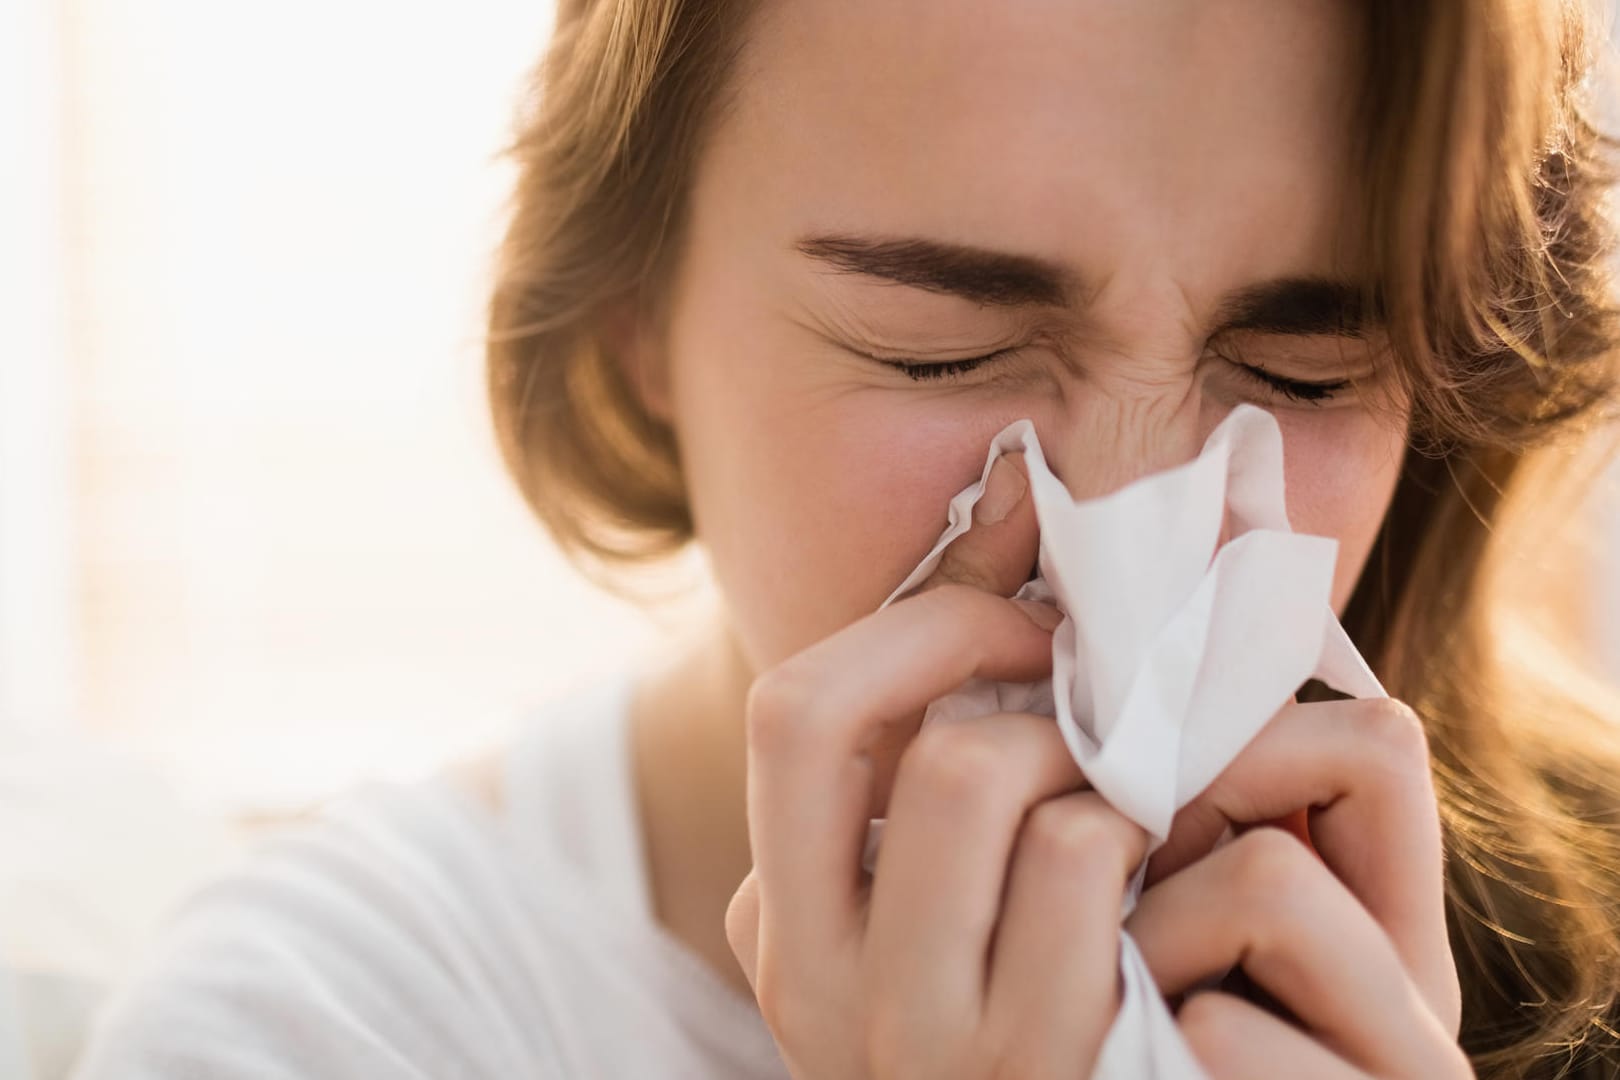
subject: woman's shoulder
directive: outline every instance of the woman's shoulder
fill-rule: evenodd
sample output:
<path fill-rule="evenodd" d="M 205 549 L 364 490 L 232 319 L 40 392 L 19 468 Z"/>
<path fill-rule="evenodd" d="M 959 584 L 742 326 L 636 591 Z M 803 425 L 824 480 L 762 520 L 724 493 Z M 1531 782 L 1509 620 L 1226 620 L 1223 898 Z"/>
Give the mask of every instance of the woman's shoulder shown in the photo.
<path fill-rule="evenodd" d="M 493 991 L 514 929 L 500 918 L 512 905 L 493 846 L 475 818 L 457 811 L 436 784 L 367 789 L 263 844 L 239 866 L 196 893 L 173 915 L 139 970 L 97 1019 L 78 1077 L 284 1076 L 512 1076 L 505 1025 L 516 1003 Z"/>
<path fill-rule="evenodd" d="M 382 1077 L 568 1075 L 543 1019 L 555 1013 L 555 979 L 567 971 L 588 996 L 592 977 L 576 970 L 585 958 L 566 937 L 611 939 L 618 932 L 577 868 L 549 853 L 547 830 L 564 837 L 570 822 L 514 821 L 511 808 L 546 806 L 528 787 L 536 752 L 561 776 L 589 772 L 588 744 L 558 744 L 549 728 L 611 700 L 600 690 L 569 696 L 524 719 L 508 748 L 426 780 L 365 785 L 262 841 L 243 862 L 196 893 L 171 917 L 142 966 L 98 1018 L 76 1077 Z M 578 790 L 569 805 L 581 809 Z"/>

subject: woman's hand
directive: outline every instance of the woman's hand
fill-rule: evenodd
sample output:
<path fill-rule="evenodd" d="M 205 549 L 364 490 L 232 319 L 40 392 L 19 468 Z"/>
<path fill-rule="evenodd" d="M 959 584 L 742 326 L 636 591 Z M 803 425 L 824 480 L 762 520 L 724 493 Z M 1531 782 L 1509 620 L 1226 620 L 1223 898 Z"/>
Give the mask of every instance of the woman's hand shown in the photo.
<path fill-rule="evenodd" d="M 1208 789 L 1178 815 L 1169 839 L 1150 859 L 1146 890 L 1126 923 L 1164 994 L 1174 997 L 1235 965 L 1297 1020 L 1297 1026 L 1242 998 L 1219 991 L 1194 992 L 1181 1006 L 1177 1019 L 1194 1052 L 1214 1077 L 1461 1077 L 1474 1075 L 1457 1043 L 1461 997 L 1444 921 L 1441 834 L 1423 727 L 1411 709 L 1393 700 L 1347 700 L 1286 706 Z M 1281 828 L 1254 828 L 1205 856 L 1228 823 L 1241 827 L 1272 820 L 1309 806 L 1310 837 L 1320 856 Z"/>
<path fill-rule="evenodd" d="M 755 867 L 729 905 L 727 935 L 790 1069 L 802 1080 L 855 1080 L 862 1077 L 1085 1076 L 1117 1009 L 1118 931 L 1125 885 L 1147 849 L 1145 834 L 1088 790 L 1050 718 L 1010 714 L 932 725 L 912 739 L 925 706 L 971 677 L 1025 681 L 1049 676 L 1053 609 L 1008 601 L 1034 563 L 1035 525 L 1027 496 L 998 521 L 982 521 L 951 547 L 932 588 L 863 619 L 762 676 L 748 701 L 749 817 Z M 860 868 L 869 817 L 888 818 L 874 873 L 868 880 Z M 1005 509 L 1008 458 L 979 509 Z M 1013 496 L 1022 495 L 1022 472 L 1014 471 Z"/>

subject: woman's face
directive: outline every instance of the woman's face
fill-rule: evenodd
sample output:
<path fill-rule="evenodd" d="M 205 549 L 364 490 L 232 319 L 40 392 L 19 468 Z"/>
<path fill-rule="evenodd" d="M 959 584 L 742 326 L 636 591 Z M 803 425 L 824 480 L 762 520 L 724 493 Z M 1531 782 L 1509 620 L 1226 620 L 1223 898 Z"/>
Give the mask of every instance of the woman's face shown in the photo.
<path fill-rule="evenodd" d="M 1340 289 L 1357 281 L 1357 268 L 1334 260 L 1351 201 L 1348 123 L 1359 29 L 1350 3 L 1026 2 L 794 0 L 767 4 L 750 28 L 733 107 L 718 120 L 694 181 L 689 230 L 649 395 L 677 431 L 695 521 L 731 610 L 737 641 L 758 671 L 875 609 L 939 537 L 949 497 L 979 477 L 991 437 L 1015 418 L 1032 418 L 1051 467 L 1077 497 L 1095 496 L 1195 456 L 1210 431 L 1239 402 L 1257 403 L 1275 414 L 1285 439 L 1288 511 L 1295 529 L 1340 541 L 1333 602 L 1342 612 L 1395 488 L 1406 429 L 1365 387 L 1311 402 L 1276 390 L 1243 364 L 1280 379 L 1324 383 L 1371 372 L 1378 332 L 1342 333 Z M 974 368 L 951 362 L 997 354 Z"/>

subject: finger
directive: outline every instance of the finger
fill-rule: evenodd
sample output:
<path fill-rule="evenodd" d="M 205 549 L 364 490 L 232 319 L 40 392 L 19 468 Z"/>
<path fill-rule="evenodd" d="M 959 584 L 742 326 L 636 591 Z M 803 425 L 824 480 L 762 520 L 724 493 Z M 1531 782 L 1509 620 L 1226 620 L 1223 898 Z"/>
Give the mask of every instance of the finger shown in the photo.
<path fill-rule="evenodd" d="M 1000 903 L 1009 861 L 1026 811 L 1039 801 L 1085 783 L 1051 718 L 1022 714 L 1001 714 L 932 724 L 919 734 L 902 756 L 874 871 L 866 936 L 871 978 L 878 998 L 911 1003 L 916 1015 L 975 1021 L 981 1010 L 985 960 Z"/>
<path fill-rule="evenodd" d="M 750 835 L 766 922 L 762 932 L 769 950 L 774 926 L 795 938 L 781 943 L 809 960 L 853 936 L 861 927 L 862 891 L 861 858 L 873 795 L 873 763 L 864 749 L 890 727 L 914 730 L 926 704 L 974 678 L 1031 682 L 1050 673 L 1051 636 L 1014 603 L 975 589 L 954 585 L 937 588 L 874 613 L 808 649 L 759 678 L 750 691 L 747 716 L 748 808 Z"/>
<path fill-rule="evenodd" d="M 988 475 L 984 493 L 974 507 L 972 527 L 946 548 L 934 573 L 917 588 L 921 591 L 948 583 L 963 584 L 999 595 L 1011 596 L 1029 579 L 1037 556 L 1039 533 L 1033 501 L 1028 494 L 1027 468 L 1020 454 L 1004 454 L 996 460 Z"/>
<path fill-rule="evenodd" d="M 1267 821 L 1309 806 L 1309 837 L 1317 852 L 1387 934 L 1436 1015 L 1454 1034 L 1460 1022 L 1460 993 L 1445 924 L 1442 838 L 1426 740 L 1419 720 L 1409 708 L 1389 698 L 1287 705 L 1208 788 L 1179 814 L 1166 842 L 1150 861 L 1146 881 L 1150 886 L 1208 851 L 1228 822 L 1238 826 Z"/>
<path fill-rule="evenodd" d="M 1148 888 L 1210 852 L 1228 826 L 1238 828 L 1269 819 L 1254 817 L 1253 796 L 1280 805 L 1285 799 L 1273 788 L 1257 792 L 1242 791 L 1236 781 L 1237 767 L 1247 756 L 1263 754 L 1274 730 L 1288 723 L 1298 702 L 1292 695 L 1289 700 L 1215 780 L 1207 788 L 1175 814 L 1169 835 L 1150 857 L 1143 885 Z M 1308 843 L 1308 814 L 1303 830 L 1298 820 L 1300 804 L 1281 815 L 1290 822 L 1289 832 Z"/>
<path fill-rule="evenodd" d="M 1213 1080 L 1250 1080 L 1257 1077 L 1309 1077 L 1313 1080 L 1368 1080 L 1367 1076 L 1298 1029 L 1258 1007 L 1232 995 L 1216 992 L 1200 992 L 1190 997 L 1177 1015 L 1177 1023 L 1191 1050 Z"/>
<path fill-rule="evenodd" d="M 757 992 L 758 949 L 760 906 L 758 878 L 751 870 L 733 895 L 727 907 L 724 924 L 728 943 L 751 988 Z"/>
<path fill-rule="evenodd" d="M 1125 889 L 1147 849 L 1147 832 L 1109 806 L 1095 791 L 1084 791 L 1049 799 L 1034 807 L 1019 833 L 1006 895 L 992 946 L 986 1015 L 992 1029 L 1007 1034 L 1006 1044 L 1019 1047 L 1020 1059 L 1033 1075 L 1087 1075 L 1119 1006 L 1119 929 Z"/>
<path fill-rule="evenodd" d="M 1375 1073 L 1424 1074 L 1414 1069 L 1450 1041 L 1403 967 L 1390 939 L 1332 872 L 1293 837 L 1275 828 L 1257 828 L 1143 893 L 1126 924 L 1162 992 L 1170 997 L 1241 963 L 1244 972 L 1343 1057 Z"/>

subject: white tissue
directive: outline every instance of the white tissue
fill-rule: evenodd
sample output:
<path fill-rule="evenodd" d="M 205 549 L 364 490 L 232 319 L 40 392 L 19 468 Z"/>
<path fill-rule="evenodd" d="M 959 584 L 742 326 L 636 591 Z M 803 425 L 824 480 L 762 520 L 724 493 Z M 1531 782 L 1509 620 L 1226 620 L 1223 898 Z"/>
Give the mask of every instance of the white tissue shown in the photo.
<path fill-rule="evenodd" d="M 1384 697 L 1386 693 L 1333 614 L 1330 595 L 1338 541 L 1292 532 L 1286 513 L 1281 434 L 1270 412 L 1239 404 L 1211 434 L 1197 458 L 1100 497 L 1076 502 L 1047 466 L 1030 420 L 1017 420 L 994 438 L 980 480 L 950 500 L 947 528 L 929 554 L 884 603 L 887 607 L 932 575 L 947 545 L 967 530 L 996 457 L 1022 450 L 1040 530 L 1038 574 L 1017 596 L 1050 601 L 1066 615 L 1053 636 L 1053 679 L 1035 685 L 971 681 L 928 707 L 923 724 L 1011 711 L 1054 715 L 1067 746 L 1092 786 L 1116 809 L 1147 829 L 1154 849 L 1167 837 L 1174 814 L 1204 790 L 1309 677 L 1354 697 Z M 1121 929 L 1122 1004 L 1093 1072 L 1093 1080 L 1200 1080 L 1204 1078 L 1132 939 Z M 1145 860 L 1124 897 L 1127 915 L 1140 892 Z M 866 862 L 872 866 L 882 822 L 873 822 Z M 1232 539 L 1216 550 L 1228 515 Z"/>

